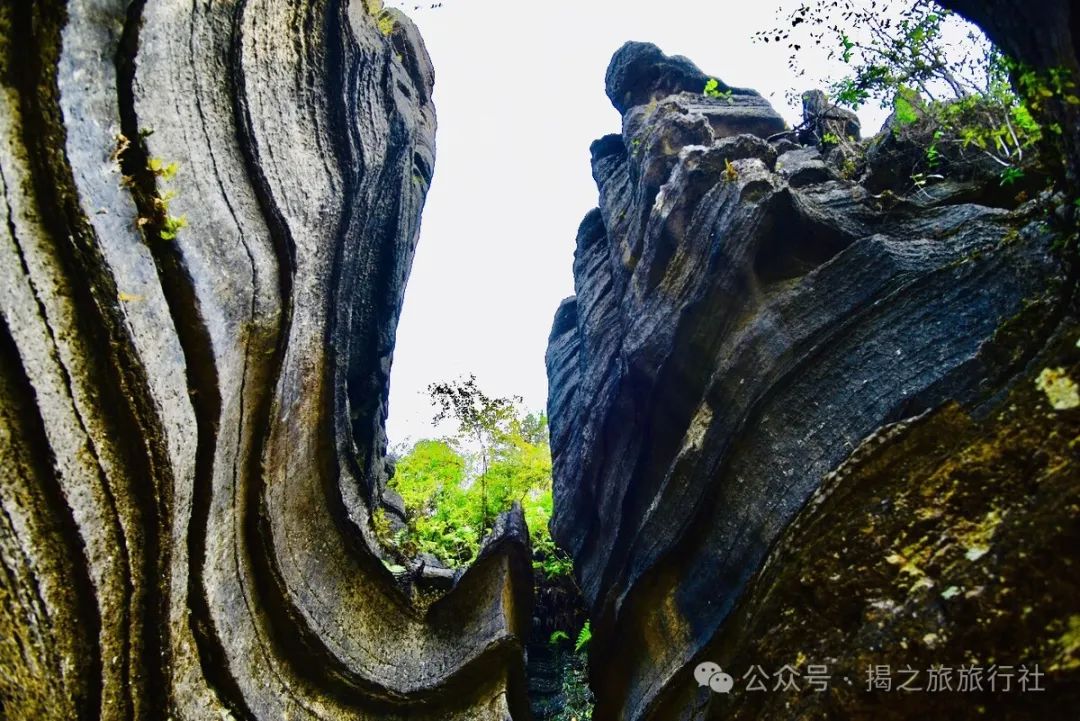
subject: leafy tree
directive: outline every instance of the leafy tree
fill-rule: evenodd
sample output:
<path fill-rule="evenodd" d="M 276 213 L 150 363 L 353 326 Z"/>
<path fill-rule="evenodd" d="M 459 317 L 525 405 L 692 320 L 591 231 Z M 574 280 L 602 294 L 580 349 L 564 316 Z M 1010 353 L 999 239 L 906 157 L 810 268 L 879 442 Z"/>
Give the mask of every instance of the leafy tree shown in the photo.
<path fill-rule="evenodd" d="M 987 93 L 996 79 L 995 57 L 1000 56 L 992 45 L 976 28 L 930 0 L 903 2 L 883 0 L 833 0 L 826 3 L 803 3 L 785 15 L 780 27 L 755 33 L 755 38 L 764 42 L 786 42 L 789 53 L 789 66 L 797 76 L 805 75 L 803 60 L 810 48 L 825 52 L 827 59 L 840 62 L 846 69 L 845 75 L 831 85 L 836 102 L 856 108 L 871 99 L 876 99 L 884 106 L 891 104 L 898 87 L 915 88 L 926 100 L 959 99 L 975 93 Z M 947 42 L 946 36 L 966 36 L 963 43 Z"/>
<path fill-rule="evenodd" d="M 479 450 L 479 481 L 481 485 L 481 521 L 479 532 L 481 537 L 490 528 L 491 518 L 488 505 L 487 483 L 489 471 L 495 449 L 506 443 L 511 431 L 511 423 L 516 417 L 516 405 L 521 402 L 521 397 L 506 398 L 490 397 L 478 388 L 474 374 L 463 380 L 431 384 L 427 389 L 438 409 L 434 419 L 437 424 L 450 419 L 458 423 L 458 437 L 474 442 Z"/>
<path fill-rule="evenodd" d="M 805 73 L 801 65 L 808 51 L 814 48 L 845 69 L 842 75 L 829 86 L 834 103 L 856 109 L 873 100 L 893 109 L 892 132 L 926 139 L 923 169 L 911 177 L 917 187 L 930 178 L 940 178 L 944 166 L 961 167 L 989 160 L 998 168 L 1002 186 L 1017 182 L 1033 165 L 1034 151 L 1045 138 L 1045 130 L 1060 137 L 1063 128 L 1053 124 L 1044 130 L 1033 117 L 1048 97 L 1079 104 L 1073 81 L 1062 69 L 1038 74 L 1009 60 L 974 27 L 930 0 L 907 2 L 884 0 L 833 0 L 827 3 L 803 3 L 783 16 L 779 27 L 757 33 L 755 37 L 762 42 L 788 43 L 789 65 L 798 76 Z"/>
<path fill-rule="evenodd" d="M 415 444 L 412 450 L 398 461 L 395 468 L 394 484 L 410 513 L 424 514 L 434 510 L 441 494 L 448 488 L 459 487 L 464 478 L 465 461 L 447 442 L 439 440 L 422 440 Z"/>
<path fill-rule="evenodd" d="M 399 459 L 389 486 L 400 494 L 406 507 L 406 528 L 394 535 L 384 514 L 376 514 L 375 529 L 380 538 L 410 559 L 427 552 L 453 567 L 469 563 L 475 556 L 484 535 L 490 530 L 494 516 L 511 508 L 515 502 L 521 505 L 530 533 L 535 569 L 548 576 L 568 575 L 573 568 L 568 556 L 555 546 L 548 529 L 552 511 L 551 459 L 546 415 L 521 412 L 519 398 L 490 397 L 480 390 L 473 375 L 463 380 L 430 385 L 429 392 L 437 407 L 436 422 L 452 420 L 457 427 L 449 440 L 421 440 Z"/>

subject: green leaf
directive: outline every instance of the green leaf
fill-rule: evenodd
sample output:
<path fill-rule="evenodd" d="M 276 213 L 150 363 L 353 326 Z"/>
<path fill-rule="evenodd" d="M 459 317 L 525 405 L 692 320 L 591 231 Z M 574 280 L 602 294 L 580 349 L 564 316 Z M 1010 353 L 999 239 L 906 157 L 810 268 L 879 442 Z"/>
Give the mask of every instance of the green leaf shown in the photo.
<path fill-rule="evenodd" d="M 575 645 L 575 653 L 581 653 L 586 649 L 592 637 L 591 630 L 591 621 L 586 621 L 578 635 Z"/>
<path fill-rule="evenodd" d="M 1016 167 L 1010 167 L 1003 169 L 1000 175 L 1000 185 L 1003 186 L 1010 185 L 1024 177 L 1024 173 L 1023 169 Z"/>
<path fill-rule="evenodd" d="M 708 97 L 721 99 L 729 102 L 732 96 L 732 91 L 729 89 L 723 91 L 719 90 L 719 81 L 714 78 L 710 78 L 706 83 L 703 94 Z"/>
<path fill-rule="evenodd" d="M 912 124 L 918 120 L 919 116 L 913 103 L 915 92 L 908 88 L 901 87 L 896 94 L 893 101 L 894 115 L 896 122 L 901 128 Z"/>
<path fill-rule="evenodd" d="M 177 237 L 179 230 L 187 226 L 186 214 L 179 216 L 166 216 L 159 236 L 164 240 L 173 240 Z"/>

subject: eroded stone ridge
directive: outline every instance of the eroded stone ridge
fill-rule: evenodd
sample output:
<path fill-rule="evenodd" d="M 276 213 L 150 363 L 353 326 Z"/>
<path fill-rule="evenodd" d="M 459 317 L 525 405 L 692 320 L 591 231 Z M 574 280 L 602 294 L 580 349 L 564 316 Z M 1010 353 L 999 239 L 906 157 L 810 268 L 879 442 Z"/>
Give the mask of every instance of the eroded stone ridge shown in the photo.
<path fill-rule="evenodd" d="M 800 146 L 774 129 L 741 126 L 742 106 L 701 94 L 704 75 L 686 59 L 665 57 L 652 46 L 632 42 L 616 53 L 608 73 L 608 94 L 623 115 L 623 131 L 592 144 L 592 168 L 601 199 L 580 225 L 574 262 L 575 296 L 564 301 L 555 317 L 547 358 L 555 488 L 554 536 L 572 553 L 593 620 L 592 667 L 599 719 L 703 718 L 710 691 L 697 689 L 689 670 L 708 653 L 772 548 L 826 476 L 881 426 L 918 415 L 952 401 L 979 408 L 1013 380 L 1056 322 L 1065 273 L 1033 206 L 981 204 L 982 189 L 998 185 L 996 176 L 943 187 L 936 193 L 872 193 L 813 146 Z M 998 331 L 1011 319 L 1035 306 L 1044 313 L 1022 341 Z M 762 639 L 728 634 L 745 648 Z M 761 118 L 775 113 L 756 98 Z"/>
<path fill-rule="evenodd" d="M 526 707 L 522 653 L 532 595 L 526 535 L 521 517 L 505 517 L 475 564 L 436 602 L 415 603 L 377 559 L 368 516 L 384 485 L 386 397 L 394 334 L 434 159 L 433 70 L 414 25 L 371 1 L 226 0 L 204 3 L 110 0 L 48 0 L 0 7 L 0 49 L 5 97 L 0 106 L 0 188 L 6 221 L 0 231 L 0 463 L 0 559 L 4 572 L 0 585 L 0 715 L 12 719 L 504 719 Z"/>

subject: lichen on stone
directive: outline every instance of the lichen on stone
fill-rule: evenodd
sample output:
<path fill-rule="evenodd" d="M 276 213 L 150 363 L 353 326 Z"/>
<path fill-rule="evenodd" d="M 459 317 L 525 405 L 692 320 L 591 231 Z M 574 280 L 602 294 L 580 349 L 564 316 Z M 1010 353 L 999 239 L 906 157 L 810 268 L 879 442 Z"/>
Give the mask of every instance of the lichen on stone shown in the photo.
<path fill-rule="evenodd" d="M 1047 399 L 1052 407 L 1057 410 L 1068 410 L 1080 407 L 1080 388 L 1077 384 L 1067 373 L 1064 368 L 1048 368 L 1043 369 L 1036 381 L 1036 386 L 1046 394 Z"/>

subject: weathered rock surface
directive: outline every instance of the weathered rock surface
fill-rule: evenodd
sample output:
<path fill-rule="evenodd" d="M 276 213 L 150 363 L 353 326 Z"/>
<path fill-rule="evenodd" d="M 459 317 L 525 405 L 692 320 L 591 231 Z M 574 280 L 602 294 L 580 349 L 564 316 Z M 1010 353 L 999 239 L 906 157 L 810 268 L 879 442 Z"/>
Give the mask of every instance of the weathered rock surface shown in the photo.
<path fill-rule="evenodd" d="M 0 717 L 14 719 L 527 719 L 522 646 L 530 631 L 527 538 L 520 514 L 504 515 L 473 567 L 458 575 L 424 564 L 409 595 L 380 563 L 367 517 L 386 497 L 383 421 L 396 322 L 434 156 L 431 66 L 413 25 L 373 0 L 229 0 L 187 4 L 157 0 L 6 0 L 0 4 L 0 190 L 5 218 L 0 241 Z M 1063 272 L 1038 213 L 988 203 L 977 182 L 942 183 L 907 200 L 843 181 L 827 157 L 781 138 L 782 120 L 756 93 L 718 83 L 719 98 L 700 95 L 708 78 L 689 62 L 634 43 L 613 62 L 607 86 L 625 127 L 592 147 L 603 203 L 581 224 L 577 298 L 559 308 L 550 355 L 559 537 L 575 552 L 594 616 L 593 667 L 600 702 L 595 718 L 893 718 L 971 715 L 966 698 L 860 696 L 842 685 L 836 694 L 719 698 L 695 687 L 688 671 L 704 658 L 731 665 L 828 662 L 836 676 L 860 676 L 868 662 L 927 664 L 983 660 L 1044 662 L 1046 694 L 989 696 L 975 711 L 1011 718 L 1057 718 L 1077 707 L 1077 411 L 1054 410 L 1030 381 L 1040 366 L 1080 378 L 1072 276 Z M 977 19 L 1000 45 L 1037 68 L 1077 69 L 1075 12 L 1067 0 L 941 0 Z M 1080 173 L 1080 110 L 1063 104 L 1048 111 L 1060 123 L 1072 190 Z M 550 673 L 537 696 L 559 706 Z"/>
<path fill-rule="evenodd" d="M 0 186 L 5 220 L 0 231 L 0 508 L 0 716 L 11 719 L 504 719 L 527 708 L 522 647 L 529 630 L 531 575 L 522 518 L 506 516 L 476 563 L 435 603 L 413 604 L 375 555 L 368 514 L 383 490 L 387 381 L 398 315 L 434 157 L 433 72 L 413 24 L 373 2 L 230 0 L 208 3 L 46 0 L 0 4 L 0 59 L 5 95 L 0 107 Z"/>
<path fill-rule="evenodd" d="M 626 118 L 629 111 L 639 107 L 650 113 L 658 100 L 669 99 L 677 105 L 677 112 L 704 118 L 709 122 L 718 137 L 747 133 L 767 137 L 784 129 L 784 120 L 756 91 L 728 86 L 717 78 L 717 91 L 722 97 L 703 96 L 703 90 L 710 79 L 689 60 L 680 56 L 668 57 L 650 43 L 628 42 L 615 53 L 606 74 L 606 93 L 613 104 Z"/>
<path fill-rule="evenodd" d="M 786 138 L 773 145 L 753 135 L 728 136 L 672 77 L 686 77 L 688 61 L 649 55 L 658 68 L 626 62 L 627 48 L 616 54 L 608 79 L 609 96 L 623 112 L 623 132 L 594 142 L 591 162 L 601 201 L 580 225 L 573 271 L 576 294 L 557 309 L 548 349 L 549 410 L 555 478 L 554 536 L 573 555 L 592 621 L 591 667 L 599 720 L 727 718 L 869 718 L 885 705 L 898 718 L 927 713 L 925 702 L 863 693 L 866 662 L 990 663 L 1012 652 L 1014 664 L 1061 662 L 1043 679 L 1058 703 L 1080 696 L 1075 652 L 1049 653 L 1080 608 L 1069 548 L 1078 531 L 1076 515 L 1055 511 L 1056 499 L 1076 499 L 1076 410 L 1054 413 L 1037 396 L 1032 382 L 1044 364 L 1077 368 L 1079 330 L 1069 305 L 1076 281 L 1052 246 L 1057 238 L 1031 203 L 1013 211 L 978 202 L 987 178 L 970 179 L 960 196 L 876 194 L 838 174 L 814 148 L 794 148 Z M 692 668 L 710 659 L 742 673 L 752 664 L 832 664 L 837 690 L 728 701 L 696 683 Z M 916 429 L 884 443 L 896 478 L 871 461 L 850 458 L 864 440 L 901 421 Z M 974 618 L 1001 633 L 1026 604 L 1035 616 L 1013 643 L 999 643 Z M 1060 441 L 1055 445 L 1023 430 L 1022 414 L 1004 418 L 1011 397 Z M 994 549 L 977 570 L 962 567 L 963 550 L 979 543 Z M 963 455 L 977 449 L 1015 464 L 1007 474 Z M 962 481 L 937 477 L 946 467 L 983 485 L 978 493 L 951 491 Z M 914 586 L 907 561 L 915 542 L 928 584 Z M 952 616 L 940 594 L 951 584 L 968 594 Z M 1010 516 L 1009 531 L 987 522 L 988 512 Z M 835 477 L 831 494 L 825 480 L 847 461 L 850 472 Z M 1012 454 L 986 439 L 1013 437 Z M 1023 451 L 1043 453 L 1036 464 L 1023 466 Z M 904 612 L 933 614 L 907 623 Z M 1043 489 L 1017 500 L 1018 488 Z M 1052 596 L 1038 589 L 1055 577 Z M 1015 561 L 1027 552 L 1032 568 Z"/>
<path fill-rule="evenodd" d="M 829 101 L 822 90 L 811 90 L 802 94 L 802 104 L 804 120 L 799 135 L 800 141 L 806 144 L 819 144 L 829 135 L 842 139 L 858 140 L 861 136 L 861 124 L 854 112 Z"/>

